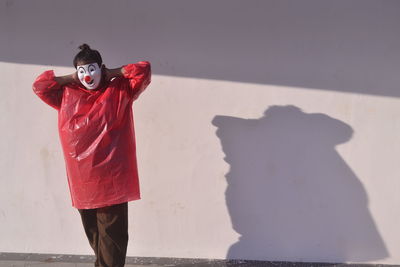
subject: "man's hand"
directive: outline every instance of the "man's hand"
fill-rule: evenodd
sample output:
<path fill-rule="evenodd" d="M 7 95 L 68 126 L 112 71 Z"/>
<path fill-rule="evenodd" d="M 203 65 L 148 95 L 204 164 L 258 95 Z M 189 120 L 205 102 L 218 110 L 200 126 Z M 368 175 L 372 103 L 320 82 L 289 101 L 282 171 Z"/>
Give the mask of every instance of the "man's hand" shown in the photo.
<path fill-rule="evenodd" d="M 80 83 L 80 82 L 77 71 L 75 71 L 72 75 L 71 73 L 73 81 L 76 83 Z"/>
<path fill-rule="evenodd" d="M 110 81 L 112 78 L 117 77 L 123 76 L 122 69 L 124 68 L 109 69 L 104 65 L 102 65 L 102 70 L 105 81 Z"/>
<path fill-rule="evenodd" d="M 73 83 L 80 83 L 79 79 L 77 75 L 77 72 L 73 72 L 75 73 L 69 75 L 63 76 L 59 76 L 54 78 L 56 82 L 60 84 L 62 86 Z"/>

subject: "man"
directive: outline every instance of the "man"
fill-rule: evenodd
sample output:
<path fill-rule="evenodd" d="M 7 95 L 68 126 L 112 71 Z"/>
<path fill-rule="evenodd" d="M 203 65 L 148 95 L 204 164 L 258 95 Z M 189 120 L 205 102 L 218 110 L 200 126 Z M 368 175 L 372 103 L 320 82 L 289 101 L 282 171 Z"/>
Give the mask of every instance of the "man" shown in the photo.
<path fill-rule="evenodd" d="M 102 59 L 99 52 L 90 48 L 86 43 L 78 47 L 82 50 L 76 55 L 73 62 L 77 71 L 70 75 L 57 77 L 52 70 L 46 71 L 37 78 L 33 85 L 33 91 L 45 102 L 58 111 L 58 124 L 60 140 L 63 149 L 72 204 L 79 211 L 88 240 L 96 255 L 95 266 L 114 267 L 124 266 L 128 240 L 128 209 L 127 202 L 140 198 L 132 107 L 132 104 L 150 83 L 151 77 L 150 62 L 143 61 L 133 64 L 129 64 L 117 69 L 107 69 L 102 63 Z"/>

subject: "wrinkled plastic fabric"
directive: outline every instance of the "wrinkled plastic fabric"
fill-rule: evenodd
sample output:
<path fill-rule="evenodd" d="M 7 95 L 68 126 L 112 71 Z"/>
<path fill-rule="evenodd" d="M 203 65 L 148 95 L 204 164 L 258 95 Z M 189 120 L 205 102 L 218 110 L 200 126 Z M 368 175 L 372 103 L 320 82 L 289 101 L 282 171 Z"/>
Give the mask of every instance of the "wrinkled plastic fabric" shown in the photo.
<path fill-rule="evenodd" d="M 58 110 L 58 128 L 65 159 L 68 182 L 73 206 L 79 209 L 92 209 L 139 199 L 140 193 L 136 154 L 135 136 L 133 118 L 132 103 L 149 84 L 151 75 L 149 62 L 144 61 L 124 66 L 124 77 L 117 77 L 110 81 L 106 87 L 102 89 L 89 91 L 79 84 L 73 84 L 61 87 L 55 80 L 53 71 L 46 71 L 37 78 L 33 85 L 34 92 L 46 103 Z"/>

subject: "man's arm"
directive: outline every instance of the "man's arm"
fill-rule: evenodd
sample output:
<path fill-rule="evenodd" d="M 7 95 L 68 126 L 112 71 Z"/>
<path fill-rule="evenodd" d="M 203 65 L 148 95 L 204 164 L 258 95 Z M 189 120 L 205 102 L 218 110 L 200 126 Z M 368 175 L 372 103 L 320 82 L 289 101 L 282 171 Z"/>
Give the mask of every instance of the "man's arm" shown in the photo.
<path fill-rule="evenodd" d="M 151 81 L 151 67 L 150 62 L 146 61 L 142 61 L 132 64 L 124 65 L 120 70 L 122 75 L 129 80 L 129 93 L 131 97 L 135 100 L 145 89 L 149 85 Z"/>
<path fill-rule="evenodd" d="M 54 108 L 58 110 L 61 106 L 62 96 L 63 92 L 62 87 L 58 81 L 57 83 L 53 70 L 48 70 L 39 75 L 34 82 L 32 86 L 34 93 L 46 103 Z M 67 79 L 57 79 L 61 82 L 67 81 Z"/>

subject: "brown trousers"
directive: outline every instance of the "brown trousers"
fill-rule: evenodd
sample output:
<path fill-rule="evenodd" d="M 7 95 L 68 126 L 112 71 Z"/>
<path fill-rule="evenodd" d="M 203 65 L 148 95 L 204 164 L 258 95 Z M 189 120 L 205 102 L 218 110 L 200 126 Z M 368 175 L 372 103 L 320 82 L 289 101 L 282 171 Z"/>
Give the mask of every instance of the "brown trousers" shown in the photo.
<path fill-rule="evenodd" d="M 128 241 L 128 202 L 111 206 L 94 209 L 78 209 L 81 217 L 85 232 L 90 244 L 93 249 L 96 256 L 95 267 L 124 267 Z"/>

